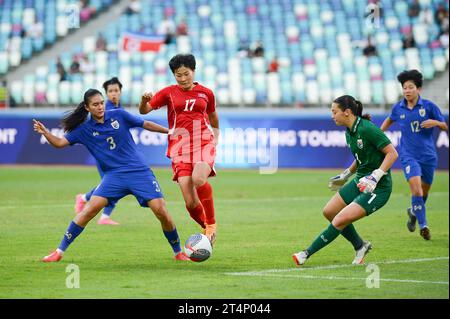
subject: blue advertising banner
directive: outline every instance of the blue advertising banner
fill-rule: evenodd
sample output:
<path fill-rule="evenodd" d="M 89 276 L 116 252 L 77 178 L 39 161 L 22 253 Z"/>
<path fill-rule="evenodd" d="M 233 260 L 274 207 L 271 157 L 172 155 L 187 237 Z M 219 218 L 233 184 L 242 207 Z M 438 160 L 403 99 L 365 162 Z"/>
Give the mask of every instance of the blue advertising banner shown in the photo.
<path fill-rule="evenodd" d="M 269 173 L 279 168 L 344 168 L 354 160 L 345 142 L 345 129 L 334 124 L 329 114 L 303 114 L 299 111 L 293 112 L 277 112 L 220 112 L 220 122 L 221 136 L 217 151 L 216 164 L 217 168 L 258 168 Z M 32 114 L 18 113 L 0 113 L 0 164 L 72 164 L 95 165 L 95 161 L 84 146 L 76 145 L 60 150 L 49 145 L 43 137 L 33 131 L 32 119 L 36 118 L 43 122 L 55 135 L 61 136 L 65 134 L 59 126 L 59 120 L 62 116 L 61 112 L 36 113 Z M 135 127 L 131 132 L 138 147 L 150 166 L 169 166 L 171 162 L 165 155 L 167 146 L 167 135 L 150 132 Z M 449 144 L 448 133 L 435 128 L 434 135 L 438 157 L 438 169 L 448 169 L 448 151 Z M 159 124 L 167 126 L 166 112 L 157 112 L 143 117 Z M 398 125 L 394 124 L 386 134 L 397 147 L 401 136 Z M 372 120 L 378 125 L 386 118 L 387 114 L 374 115 Z M 396 161 L 394 168 L 400 168 L 400 161 Z M 448 113 L 445 117 L 448 123 Z"/>

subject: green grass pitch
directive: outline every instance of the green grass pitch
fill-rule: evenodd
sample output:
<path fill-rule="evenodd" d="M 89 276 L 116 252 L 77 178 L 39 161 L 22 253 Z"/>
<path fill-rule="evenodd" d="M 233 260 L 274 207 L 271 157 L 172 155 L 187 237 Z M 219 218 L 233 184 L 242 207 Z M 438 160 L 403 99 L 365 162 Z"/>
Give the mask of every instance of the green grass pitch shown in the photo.
<path fill-rule="evenodd" d="M 371 216 L 355 223 L 356 228 L 363 238 L 371 241 L 374 248 L 367 256 L 365 266 L 349 266 L 354 256 L 353 247 L 341 237 L 312 257 L 302 269 L 295 268 L 291 254 L 306 247 L 328 224 L 320 212 L 333 193 L 327 189 L 328 178 L 336 174 L 337 170 L 320 171 L 312 170 L 281 170 L 272 175 L 261 175 L 256 171 L 219 170 L 219 176 L 210 180 L 214 188 L 218 236 L 212 257 L 203 263 L 173 261 L 171 249 L 161 231 L 160 225 L 149 209 L 140 208 L 134 197 L 128 196 L 119 202 L 113 215 L 121 226 L 96 225 L 97 216 L 67 251 L 61 263 L 43 264 L 40 259 L 57 246 L 74 215 L 73 210 L 75 194 L 87 191 L 98 183 L 99 177 L 94 167 L 7 167 L 0 167 L 0 298 L 276 298 L 449 298 L 449 205 L 449 172 L 437 172 L 427 204 L 427 216 L 432 235 L 431 241 L 425 242 L 417 232 L 411 234 L 406 227 L 406 208 L 410 201 L 409 190 L 401 172 L 394 172 L 394 191 L 387 205 Z M 171 172 L 167 169 L 154 169 L 165 195 L 169 210 L 175 220 L 182 242 L 199 229 L 186 212 L 178 186 L 171 181 Z M 66 288 L 66 281 L 71 272 L 65 272 L 71 263 L 79 267 L 80 288 Z M 368 276 L 376 275 L 371 269 L 379 270 L 379 287 L 367 288 Z"/>

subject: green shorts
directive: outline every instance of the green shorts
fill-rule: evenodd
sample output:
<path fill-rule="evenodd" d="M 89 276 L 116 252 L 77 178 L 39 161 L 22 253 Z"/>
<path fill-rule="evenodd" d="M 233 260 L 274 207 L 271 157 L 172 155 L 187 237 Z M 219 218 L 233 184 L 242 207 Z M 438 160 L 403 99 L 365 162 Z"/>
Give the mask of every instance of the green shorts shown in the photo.
<path fill-rule="evenodd" d="M 365 211 L 368 216 L 373 213 L 382 207 L 386 204 L 390 196 L 392 191 L 392 187 L 384 187 L 375 189 L 374 193 L 364 193 L 360 192 L 357 186 L 357 179 L 353 179 L 348 183 L 343 186 L 339 191 L 339 193 L 346 205 L 348 205 L 353 202 L 359 204 Z"/>

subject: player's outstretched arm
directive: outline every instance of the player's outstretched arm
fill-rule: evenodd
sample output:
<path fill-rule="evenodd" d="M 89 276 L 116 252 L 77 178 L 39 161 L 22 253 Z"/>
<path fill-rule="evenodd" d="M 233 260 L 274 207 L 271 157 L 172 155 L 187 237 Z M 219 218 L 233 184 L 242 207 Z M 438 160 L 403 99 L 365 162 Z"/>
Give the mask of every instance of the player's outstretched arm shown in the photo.
<path fill-rule="evenodd" d="M 38 133 L 43 135 L 51 145 L 57 148 L 61 148 L 69 145 L 70 144 L 66 138 L 64 137 L 58 137 L 52 134 L 41 122 L 34 119 L 33 120 L 34 125 L 33 123 L 34 130 Z"/>
<path fill-rule="evenodd" d="M 141 100 L 139 106 L 139 110 L 140 114 L 146 114 L 152 111 L 153 109 L 149 103 L 151 99 L 153 96 L 153 94 L 149 92 L 147 92 L 142 95 Z"/>
<path fill-rule="evenodd" d="M 144 127 L 144 129 L 149 131 L 163 133 L 167 134 L 169 130 L 165 127 L 150 121 L 144 121 L 143 129 Z"/>
<path fill-rule="evenodd" d="M 390 117 L 387 117 L 384 121 L 380 127 L 380 128 L 382 131 L 386 131 L 394 122 Z"/>

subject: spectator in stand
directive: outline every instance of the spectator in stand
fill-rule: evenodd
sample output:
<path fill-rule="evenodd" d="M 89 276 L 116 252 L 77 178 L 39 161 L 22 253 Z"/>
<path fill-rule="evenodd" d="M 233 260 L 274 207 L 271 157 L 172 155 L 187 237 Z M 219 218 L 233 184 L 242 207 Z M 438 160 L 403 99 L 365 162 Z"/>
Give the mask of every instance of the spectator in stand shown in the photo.
<path fill-rule="evenodd" d="M 377 50 L 373 43 L 372 42 L 370 35 L 368 38 L 366 47 L 363 50 L 363 54 L 367 57 L 376 56 L 378 55 Z"/>
<path fill-rule="evenodd" d="M 80 73 L 80 67 L 79 58 L 77 56 L 73 56 L 72 62 L 70 66 L 70 72 L 71 74 L 75 74 Z"/>
<path fill-rule="evenodd" d="M 103 35 L 101 32 L 97 38 L 96 43 L 96 51 L 106 51 L 106 40 Z"/>
<path fill-rule="evenodd" d="M 267 71 L 267 73 L 274 73 L 278 72 L 278 70 L 280 65 L 277 57 L 275 55 L 269 64 Z"/>
<path fill-rule="evenodd" d="M 439 4 L 438 8 L 435 14 L 435 20 L 439 27 L 441 32 L 445 32 L 449 25 L 449 13 L 443 3 Z"/>
<path fill-rule="evenodd" d="M 58 56 L 56 65 L 57 71 L 58 75 L 59 73 L 60 78 L 60 82 L 62 81 L 66 81 L 67 79 L 67 73 L 65 69 L 63 64 L 62 63 L 60 58 Z"/>
<path fill-rule="evenodd" d="M 80 20 L 83 22 L 85 22 L 89 20 L 91 16 L 92 15 L 96 13 L 94 8 L 89 7 L 89 0 L 81 0 L 79 1 L 80 15 Z"/>
<path fill-rule="evenodd" d="M 260 42 L 262 41 L 256 41 L 251 49 L 252 55 L 252 57 L 263 57 L 264 55 L 264 48 L 262 43 Z"/>
<path fill-rule="evenodd" d="M 411 18 L 418 17 L 420 12 L 420 5 L 419 0 L 414 0 L 412 4 L 409 6 L 408 11 L 408 16 Z"/>
<path fill-rule="evenodd" d="M 169 20 L 167 16 L 164 16 L 164 17 L 159 26 L 158 30 L 158 34 L 164 36 L 165 38 L 164 44 L 168 44 L 172 43 L 175 33 L 175 26 L 173 21 Z"/>
<path fill-rule="evenodd" d="M 410 32 L 406 34 L 405 35 L 402 41 L 403 41 L 403 49 L 412 48 L 416 46 L 415 40 L 413 35 L 412 32 Z"/>
<path fill-rule="evenodd" d="M 129 15 L 136 14 L 140 13 L 141 9 L 141 4 L 139 0 L 131 0 L 130 4 L 128 6 L 125 11 L 126 14 Z"/>
<path fill-rule="evenodd" d="M 186 21 L 183 19 L 181 19 L 181 20 L 177 26 L 176 29 L 176 35 L 179 36 L 184 36 L 188 35 L 188 27 Z"/>

